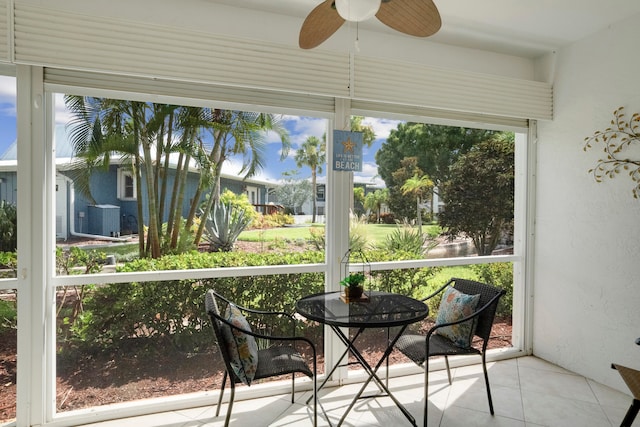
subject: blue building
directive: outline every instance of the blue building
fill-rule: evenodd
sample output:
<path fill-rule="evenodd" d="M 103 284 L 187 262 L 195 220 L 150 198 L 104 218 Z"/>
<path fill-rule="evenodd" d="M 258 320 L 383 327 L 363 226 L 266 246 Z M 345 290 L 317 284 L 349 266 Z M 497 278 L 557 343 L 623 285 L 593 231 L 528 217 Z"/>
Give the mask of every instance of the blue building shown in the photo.
<path fill-rule="evenodd" d="M 66 239 L 72 236 L 81 236 L 92 237 L 97 236 L 116 237 L 127 234 L 138 233 L 138 205 L 136 183 L 130 167 L 119 158 L 112 158 L 108 170 L 97 170 L 92 173 L 90 179 L 90 189 L 95 203 L 76 190 L 71 171 L 76 167 L 73 150 L 68 138 L 64 125 L 57 125 L 54 138 L 56 150 L 56 238 Z M 251 179 L 243 179 L 237 175 L 225 174 L 224 167 L 220 182 L 221 191 L 229 190 L 237 194 L 246 194 L 250 202 L 262 213 L 269 213 L 270 203 L 269 195 L 277 184 L 261 180 Z M 12 204 L 17 203 L 17 160 L 16 143 L 14 142 L 0 158 L 0 199 Z M 196 168 L 192 168 L 188 173 L 182 209 L 183 216 L 187 215 L 198 187 L 200 174 Z M 175 164 L 168 171 L 168 189 L 172 188 L 175 178 Z M 147 202 L 143 199 L 143 223 L 148 224 Z M 163 222 L 169 217 L 169 207 L 164 205 Z M 141 192 L 143 198 L 147 199 L 147 191 L 144 187 Z M 201 197 L 201 201 L 206 196 L 206 192 Z"/>

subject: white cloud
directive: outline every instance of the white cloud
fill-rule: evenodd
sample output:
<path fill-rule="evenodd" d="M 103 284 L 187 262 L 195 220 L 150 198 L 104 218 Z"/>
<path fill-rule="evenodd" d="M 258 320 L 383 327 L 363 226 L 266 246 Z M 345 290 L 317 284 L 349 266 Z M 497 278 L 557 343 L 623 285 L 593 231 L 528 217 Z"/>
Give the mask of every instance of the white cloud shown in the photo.
<path fill-rule="evenodd" d="M 67 109 L 64 100 L 64 94 L 56 93 L 54 99 L 55 107 L 55 120 L 57 124 L 66 124 L 71 120 L 72 116 L 71 112 Z"/>
<path fill-rule="evenodd" d="M 16 80 L 14 77 L 4 76 L 0 76 L 0 113 L 4 116 L 16 117 Z"/>
<path fill-rule="evenodd" d="M 384 182 L 382 180 L 378 175 L 378 168 L 376 164 L 369 162 L 363 163 L 363 168 L 362 172 L 354 172 L 354 181 L 362 183 L 369 183 L 373 184 L 377 186 L 384 186 Z"/>
<path fill-rule="evenodd" d="M 369 125 L 373 128 L 376 138 L 376 140 L 381 139 L 387 139 L 391 131 L 392 130 L 396 129 L 398 125 L 402 121 L 396 120 L 385 119 L 373 118 L 368 117 L 363 120 L 363 125 Z"/>
<path fill-rule="evenodd" d="M 5 76 L 0 76 L 0 115 L 12 117 L 16 117 L 16 100 L 17 94 L 16 81 L 15 77 Z M 63 98 L 63 94 L 56 93 L 54 99 L 56 115 L 55 115 L 56 123 L 67 123 L 71 116 L 65 106 Z"/>
<path fill-rule="evenodd" d="M 314 136 L 320 139 L 327 131 L 327 119 L 308 117 L 286 116 L 285 115 L 286 125 L 290 132 L 292 147 L 299 147 L 309 136 Z"/>
<path fill-rule="evenodd" d="M 222 174 L 234 176 L 239 177 L 244 177 L 246 174 L 246 172 L 242 172 L 242 163 L 241 159 L 236 158 L 232 158 L 227 160 L 223 163 L 222 170 Z M 277 178 L 270 176 L 268 170 L 259 170 L 256 175 L 250 178 L 261 181 L 266 181 L 275 182 Z"/>

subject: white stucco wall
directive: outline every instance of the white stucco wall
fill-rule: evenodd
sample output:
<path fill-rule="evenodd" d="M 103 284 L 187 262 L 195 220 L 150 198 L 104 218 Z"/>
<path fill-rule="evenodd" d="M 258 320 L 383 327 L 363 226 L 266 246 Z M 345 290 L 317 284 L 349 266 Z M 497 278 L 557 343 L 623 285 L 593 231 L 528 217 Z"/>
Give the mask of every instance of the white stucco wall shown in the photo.
<path fill-rule="evenodd" d="M 626 174 L 597 184 L 587 172 L 603 154 L 601 147 L 583 152 L 584 138 L 608 127 L 616 107 L 624 106 L 627 113 L 640 112 L 640 58 L 637 45 L 640 35 L 639 16 L 634 16 L 557 52 L 554 85 L 554 121 L 539 123 L 534 295 L 533 349 L 535 355 L 580 374 L 628 393 L 618 374 L 610 368 L 611 361 L 640 369 L 640 348 L 633 343 L 640 335 L 640 200 L 633 199 L 631 190 L 635 185 Z"/>

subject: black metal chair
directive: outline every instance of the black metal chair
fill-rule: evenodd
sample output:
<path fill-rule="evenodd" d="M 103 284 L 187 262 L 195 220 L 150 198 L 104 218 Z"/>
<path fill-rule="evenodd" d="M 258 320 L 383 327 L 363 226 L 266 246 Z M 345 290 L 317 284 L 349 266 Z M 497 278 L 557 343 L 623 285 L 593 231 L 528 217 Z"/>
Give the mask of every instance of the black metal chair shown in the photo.
<path fill-rule="evenodd" d="M 620 426 L 623 427 L 631 427 L 640 409 L 640 370 L 635 369 L 616 364 L 612 364 L 612 368 L 617 370 L 625 383 L 633 395 L 633 400 Z M 640 345 L 640 337 L 634 342 L 638 345 Z"/>
<path fill-rule="evenodd" d="M 463 355 L 481 355 L 490 412 L 493 416 L 494 412 L 486 364 L 486 350 L 499 301 L 505 291 L 490 285 L 466 279 L 453 278 L 432 294 L 422 300 L 426 301 L 444 293 L 447 288 L 452 287 L 458 291 L 468 295 L 480 295 L 475 311 L 454 322 L 439 324 L 430 328 L 426 335 L 406 334 L 399 338 L 395 346 L 402 353 L 425 370 L 424 425 L 426 427 L 428 418 L 428 398 L 429 358 L 433 356 L 444 356 L 448 376 L 449 384 L 452 382 L 448 357 Z M 478 337 L 483 341 L 480 348 L 470 346 L 466 348 L 460 347 L 446 337 L 437 333 L 441 329 L 448 326 L 460 324 L 469 321 L 475 322 L 475 331 L 473 335 Z"/>
<path fill-rule="evenodd" d="M 225 370 L 216 412 L 216 418 L 219 414 L 227 379 L 230 378 L 231 393 L 224 427 L 229 426 L 235 394 L 235 384 L 242 381 L 232 365 L 233 359 L 232 351 L 240 351 L 228 341 L 233 340 L 232 333 L 243 333 L 250 339 L 254 339 L 258 342 L 260 347 L 257 351 L 257 364 L 253 380 L 256 380 L 291 374 L 292 378 L 291 403 L 294 403 L 295 383 L 295 373 L 301 373 L 311 378 L 313 382 L 313 426 L 317 426 L 316 365 L 316 350 L 314 344 L 307 338 L 295 335 L 295 320 L 292 315 L 282 312 L 274 312 L 254 310 L 236 305 L 212 290 L 208 290 L 205 296 L 205 309 L 210 318 L 217 343 L 225 365 Z M 262 323 L 258 325 L 260 333 L 239 327 L 225 318 L 225 311 L 221 311 L 219 307 L 225 310 L 232 305 L 242 312 L 263 317 L 276 316 L 273 321 L 285 319 L 291 322 L 291 336 L 280 336 L 263 333 L 269 325 Z M 312 352 L 312 368 L 310 368 L 305 359 L 295 348 L 295 342 L 303 342 L 309 345 Z"/>

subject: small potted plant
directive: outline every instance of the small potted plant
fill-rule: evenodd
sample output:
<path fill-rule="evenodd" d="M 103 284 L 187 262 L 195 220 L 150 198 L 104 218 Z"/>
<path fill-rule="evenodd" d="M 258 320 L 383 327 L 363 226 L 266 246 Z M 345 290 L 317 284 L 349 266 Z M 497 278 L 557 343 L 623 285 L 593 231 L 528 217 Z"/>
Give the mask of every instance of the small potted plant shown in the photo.
<path fill-rule="evenodd" d="M 356 273 L 351 273 L 339 282 L 340 284 L 345 287 L 345 295 L 347 299 L 351 300 L 358 299 L 362 296 L 364 289 L 365 275 L 361 271 Z"/>

